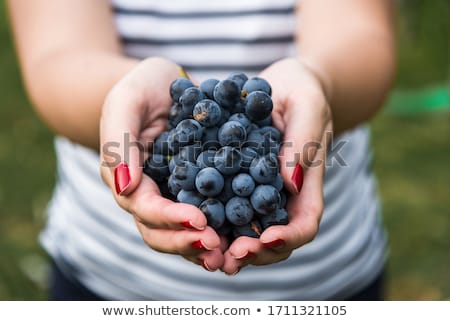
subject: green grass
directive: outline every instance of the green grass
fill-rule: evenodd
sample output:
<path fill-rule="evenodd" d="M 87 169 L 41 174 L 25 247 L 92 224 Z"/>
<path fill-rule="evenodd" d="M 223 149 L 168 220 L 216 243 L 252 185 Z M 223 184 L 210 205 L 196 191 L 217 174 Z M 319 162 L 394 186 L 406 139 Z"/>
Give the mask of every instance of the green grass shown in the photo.
<path fill-rule="evenodd" d="M 54 171 L 55 161 L 52 149 L 52 135 L 41 122 L 34 113 L 24 94 L 15 57 L 3 14 L 3 2 L 1 2 L 0 47 L 0 95 L 1 99 L 0 118 L 0 233 L 0 299 L 29 300 L 46 298 L 42 285 L 46 279 L 43 270 L 47 258 L 37 242 L 38 232 L 43 225 L 45 206 L 51 194 L 54 178 Z"/>
<path fill-rule="evenodd" d="M 373 142 L 375 153 L 375 169 L 384 206 L 384 218 L 390 241 L 388 295 L 389 299 L 450 299 L 450 201 L 450 114 L 444 111 L 437 113 L 417 113 L 413 116 L 382 113 L 373 120 Z M 52 143 L 52 135 L 34 113 L 25 96 L 5 19 L 0 19 L 0 169 L 0 300 L 37 300 L 46 299 L 45 282 L 47 258 L 37 242 L 38 234 L 44 223 L 46 205 L 51 196 L 54 179 L 55 162 Z M 449 14 L 447 1 L 407 0 L 408 4 L 401 8 L 398 22 L 399 44 L 399 71 L 397 79 L 397 88 L 421 89 L 429 85 L 449 83 Z M 4 16 L 4 3 L 0 1 L 0 17 Z"/>
<path fill-rule="evenodd" d="M 450 248 L 450 209 L 449 205 L 450 185 L 450 112 L 438 114 L 425 114 L 408 118 L 404 116 L 398 117 L 384 114 L 377 117 L 373 123 L 373 142 L 375 153 L 375 171 L 378 177 L 379 187 L 383 202 L 384 219 L 389 233 L 391 257 L 389 264 L 389 297 L 395 299 L 450 299 L 450 275 L 448 271 L 450 264 L 449 252 Z"/>

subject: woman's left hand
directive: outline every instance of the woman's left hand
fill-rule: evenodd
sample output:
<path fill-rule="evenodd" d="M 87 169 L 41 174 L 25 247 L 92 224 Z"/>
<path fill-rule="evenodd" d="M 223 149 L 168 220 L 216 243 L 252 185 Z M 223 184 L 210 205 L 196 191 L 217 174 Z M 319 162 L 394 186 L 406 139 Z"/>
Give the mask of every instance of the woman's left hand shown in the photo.
<path fill-rule="evenodd" d="M 287 209 L 289 216 L 289 224 L 273 226 L 265 230 L 258 239 L 247 237 L 240 237 L 233 242 L 224 254 L 225 261 L 221 269 L 228 274 L 235 274 L 243 267 L 249 264 L 256 265 L 267 265 L 287 259 L 294 250 L 313 240 L 317 233 L 323 210 L 323 179 L 325 167 L 327 144 L 326 140 L 327 134 L 333 131 L 332 114 L 321 82 L 313 71 L 298 59 L 290 58 L 274 63 L 259 75 L 271 84 L 274 107 L 272 114 L 274 126 L 284 133 L 284 141 L 279 156 L 281 172 L 285 187 L 291 194 L 288 198 Z"/>

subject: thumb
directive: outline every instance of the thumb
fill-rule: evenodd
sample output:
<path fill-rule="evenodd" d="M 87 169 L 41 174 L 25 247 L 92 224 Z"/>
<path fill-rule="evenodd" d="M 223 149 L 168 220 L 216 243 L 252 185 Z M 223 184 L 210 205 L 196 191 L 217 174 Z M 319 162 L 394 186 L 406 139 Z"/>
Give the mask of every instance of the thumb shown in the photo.
<path fill-rule="evenodd" d="M 110 96 L 106 100 L 102 115 L 100 124 L 101 170 L 103 179 L 109 187 L 119 195 L 127 195 L 133 192 L 140 183 L 142 176 L 142 167 L 147 153 L 146 147 L 139 139 L 142 123 L 141 112 L 137 105 L 131 104 L 132 98 L 116 95 L 114 98 Z"/>
<path fill-rule="evenodd" d="M 314 160 L 316 154 L 319 148 L 323 148 L 320 143 L 321 141 L 323 130 L 322 126 L 317 126 L 317 122 L 306 114 L 301 114 L 298 109 L 293 112 L 289 113 L 289 117 L 285 117 L 285 127 L 283 144 L 279 154 L 280 164 L 280 169 L 284 184 L 290 193 L 297 194 L 301 191 L 303 184 L 303 178 L 308 167 L 312 165 L 310 160 Z"/>

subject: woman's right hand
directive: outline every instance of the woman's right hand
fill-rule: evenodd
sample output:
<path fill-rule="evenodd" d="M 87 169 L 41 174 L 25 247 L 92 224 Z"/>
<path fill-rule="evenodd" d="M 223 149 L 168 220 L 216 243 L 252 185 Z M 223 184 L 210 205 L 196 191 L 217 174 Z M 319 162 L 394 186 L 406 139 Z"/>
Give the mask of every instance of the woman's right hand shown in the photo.
<path fill-rule="evenodd" d="M 143 172 L 143 163 L 149 154 L 148 147 L 165 128 L 171 100 L 168 90 L 172 81 L 182 75 L 182 69 L 172 62 L 161 58 L 148 58 L 140 63 L 112 88 L 104 103 L 100 125 L 101 169 L 102 178 L 111 189 L 117 203 L 132 215 L 145 243 L 154 250 L 166 253 L 178 254 L 193 262 L 201 265 L 206 269 L 212 271 L 222 267 L 224 260 L 223 254 L 225 245 L 215 231 L 209 226 L 203 213 L 195 206 L 173 202 L 161 196 L 158 185 Z"/>

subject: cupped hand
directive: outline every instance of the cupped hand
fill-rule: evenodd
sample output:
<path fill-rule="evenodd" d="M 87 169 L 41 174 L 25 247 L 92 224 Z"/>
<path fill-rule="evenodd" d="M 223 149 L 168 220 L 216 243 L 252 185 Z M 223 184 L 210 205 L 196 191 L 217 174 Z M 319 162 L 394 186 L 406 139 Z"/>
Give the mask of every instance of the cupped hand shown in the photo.
<path fill-rule="evenodd" d="M 240 237 L 233 242 L 224 254 L 225 262 L 221 269 L 228 274 L 234 274 L 247 264 L 260 265 L 267 265 L 287 259 L 294 250 L 313 240 L 317 233 L 323 209 L 323 180 L 325 165 L 327 133 L 332 132 L 332 115 L 321 82 L 313 71 L 298 59 L 290 58 L 275 63 L 262 72 L 260 76 L 268 81 L 272 87 L 274 107 L 272 114 L 274 126 L 284 133 L 284 141 L 280 153 L 280 167 L 285 186 L 291 194 L 288 199 L 287 208 L 289 216 L 289 224 L 270 227 L 263 232 L 259 239 L 247 237 Z"/>
<path fill-rule="evenodd" d="M 145 243 L 153 249 L 165 253 L 179 254 L 191 261 L 201 265 L 209 270 L 215 270 L 223 265 L 223 242 L 214 230 L 207 225 L 206 218 L 200 210 L 192 205 L 176 203 L 161 196 L 158 186 L 152 179 L 142 173 L 142 166 L 148 155 L 149 144 L 165 129 L 171 98 L 168 91 L 171 82 L 182 75 L 180 66 L 161 58 L 149 58 L 140 63 L 112 88 L 105 101 L 100 122 L 101 170 L 102 178 L 111 189 L 117 203 L 132 215 Z"/>

